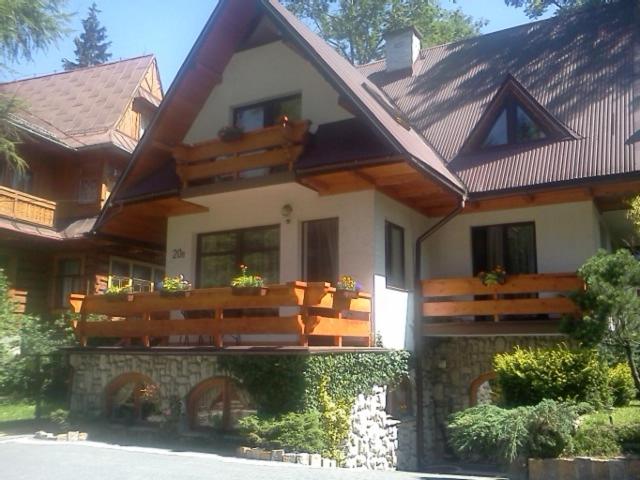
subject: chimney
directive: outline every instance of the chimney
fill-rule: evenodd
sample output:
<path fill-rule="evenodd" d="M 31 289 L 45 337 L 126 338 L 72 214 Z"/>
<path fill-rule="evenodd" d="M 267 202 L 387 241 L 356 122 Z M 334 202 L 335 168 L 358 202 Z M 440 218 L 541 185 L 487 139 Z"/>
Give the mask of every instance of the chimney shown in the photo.
<path fill-rule="evenodd" d="M 411 69 L 419 55 L 421 47 L 421 34 L 412 26 L 396 30 L 390 31 L 384 34 L 385 44 L 386 70 L 389 72 Z"/>

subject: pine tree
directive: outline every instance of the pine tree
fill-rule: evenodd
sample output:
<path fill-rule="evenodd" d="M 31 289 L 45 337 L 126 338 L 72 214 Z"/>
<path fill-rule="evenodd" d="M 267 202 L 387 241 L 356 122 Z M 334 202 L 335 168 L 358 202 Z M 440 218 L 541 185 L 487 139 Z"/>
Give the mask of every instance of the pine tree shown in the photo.
<path fill-rule="evenodd" d="M 107 41 L 106 27 L 100 25 L 97 15 L 101 12 L 94 1 L 89 10 L 88 15 L 82 22 L 84 32 L 79 36 L 74 39 L 75 47 L 76 63 L 66 59 L 62 60 L 64 70 L 71 70 L 79 68 L 101 64 L 109 60 L 112 55 L 106 51 L 112 43 Z"/>

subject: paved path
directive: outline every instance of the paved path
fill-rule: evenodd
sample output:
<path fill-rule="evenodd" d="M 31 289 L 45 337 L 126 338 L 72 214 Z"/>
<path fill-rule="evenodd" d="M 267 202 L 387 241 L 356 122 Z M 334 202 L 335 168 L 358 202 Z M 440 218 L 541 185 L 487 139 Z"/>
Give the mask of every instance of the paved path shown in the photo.
<path fill-rule="evenodd" d="M 474 477 L 444 476 L 399 472 L 352 471 L 343 469 L 314 469 L 297 465 L 223 457 L 213 454 L 173 451 L 153 448 L 125 447 L 94 442 L 64 443 L 41 441 L 26 437 L 0 437 L 0 479 L 5 480 L 44 480 L 65 479 L 108 480 L 194 480 L 213 479 L 236 480 L 371 480 L 383 479 L 398 480 L 470 479 Z"/>

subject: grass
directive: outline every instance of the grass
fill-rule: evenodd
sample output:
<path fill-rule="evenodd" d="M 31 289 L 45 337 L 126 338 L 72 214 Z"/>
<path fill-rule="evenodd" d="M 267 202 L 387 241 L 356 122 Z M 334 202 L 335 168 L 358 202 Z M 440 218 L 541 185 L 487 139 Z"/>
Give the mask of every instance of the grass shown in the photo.
<path fill-rule="evenodd" d="M 20 401 L 12 402 L 6 400 L 1 402 L 0 403 L 0 423 L 13 421 L 30 420 L 35 418 L 35 404 Z"/>
<path fill-rule="evenodd" d="M 627 425 L 640 423 L 640 401 L 633 401 L 629 406 L 616 408 L 611 411 L 600 411 L 584 416 L 584 425 L 602 425 L 611 423 L 615 426 Z"/>

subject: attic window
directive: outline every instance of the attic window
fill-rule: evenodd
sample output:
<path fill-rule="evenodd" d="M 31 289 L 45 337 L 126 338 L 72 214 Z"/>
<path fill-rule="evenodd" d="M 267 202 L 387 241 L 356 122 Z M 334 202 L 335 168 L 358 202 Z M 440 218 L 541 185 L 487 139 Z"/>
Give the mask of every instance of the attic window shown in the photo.
<path fill-rule="evenodd" d="M 513 98 L 509 98 L 504 106 L 499 112 L 483 140 L 480 144 L 482 148 L 486 148 L 516 144 L 520 144 L 547 138 L 548 133 L 544 127 L 534 119 L 534 116 L 519 102 Z"/>

